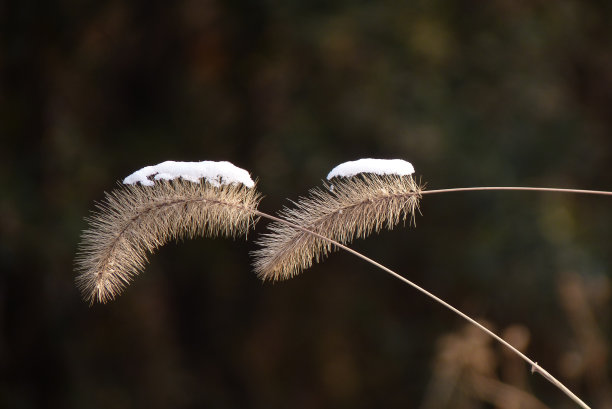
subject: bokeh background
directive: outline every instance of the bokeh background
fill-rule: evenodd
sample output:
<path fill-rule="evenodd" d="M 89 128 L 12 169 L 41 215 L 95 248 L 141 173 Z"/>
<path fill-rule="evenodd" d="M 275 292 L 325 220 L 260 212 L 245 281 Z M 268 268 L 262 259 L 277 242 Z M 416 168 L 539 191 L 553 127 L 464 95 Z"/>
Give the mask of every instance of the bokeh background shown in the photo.
<path fill-rule="evenodd" d="M 576 408 L 568 398 L 514 357 L 450 313 L 407 286 L 347 254 L 338 253 L 289 282 L 260 283 L 249 266 L 253 240 L 200 239 L 167 245 L 150 257 L 150 265 L 115 302 L 88 307 L 74 286 L 73 262 L 85 218 L 121 178 L 144 166 L 167 160 L 228 160 L 251 171 L 265 197 L 260 208 L 274 213 L 318 184 L 335 164 L 362 157 L 401 158 L 411 161 L 429 188 L 499 185 L 549 186 L 612 190 L 612 3 L 606 0 L 378 1 L 46 1 L 0 1 L 0 407 L 7 408 L 397 408 Z M 611 351 L 612 200 L 608 198 L 559 194 L 482 192 L 426 196 L 414 228 L 407 226 L 353 243 L 355 248 L 380 261 L 499 331 L 595 407 L 612 408 L 609 355 Z M 263 220 L 250 238 L 265 231 Z"/>

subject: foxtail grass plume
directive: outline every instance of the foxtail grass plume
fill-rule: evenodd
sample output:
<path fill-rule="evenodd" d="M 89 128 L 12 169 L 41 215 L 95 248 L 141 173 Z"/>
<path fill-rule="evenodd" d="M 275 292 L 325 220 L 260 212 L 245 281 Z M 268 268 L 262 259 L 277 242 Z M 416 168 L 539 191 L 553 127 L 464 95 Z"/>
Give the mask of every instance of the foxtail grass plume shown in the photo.
<path fill-rule="evenodd" d="M 115 298 L 147 264 L 147 255 L 170 240 L 200 236 L 216 236 L 235 237 L 246 233 L 254 224 L 260 196 L 247 171 L 236 167 L 228 162 L 169 162 L 141 169 L 126 178 L 123 185 L 107 194 L 104 201 L 97 205 L 97 211 L 88 219 L 89 228 L 83 232 L 76 261 L 77 278 L 76 282 L 84 298 L 91 303 L 98 301 L 104 303 Z"/>
<path fill-rule="evenodd" d="M 323 188 L 313 188 L 306 197 L 300 198 L 293 208 L 286 208 L 278 214 L 284 222 L 275 222 L 270 225 L 270 233 L 265 234 L 258 242 L 261 248 L 254 252 L 254 267 L 257 274 L 263 280 L 283 280 L 293 277 L 320 260 L 333 250 L 334 246 L 330 242 L 299 228 L 303 228 L 343 244 L 349 243 L 355 238 L 364 238 L 374 232 L 378 232 L 384 227 L 391 229 L 401 221 L 408 219 L 413 223 L 422 189 L 413 178 L 414 169 L 410 163 L 402 160 L 361 159 L 339 165 L 328 174 L 328 182 L 324 183 Z"/>

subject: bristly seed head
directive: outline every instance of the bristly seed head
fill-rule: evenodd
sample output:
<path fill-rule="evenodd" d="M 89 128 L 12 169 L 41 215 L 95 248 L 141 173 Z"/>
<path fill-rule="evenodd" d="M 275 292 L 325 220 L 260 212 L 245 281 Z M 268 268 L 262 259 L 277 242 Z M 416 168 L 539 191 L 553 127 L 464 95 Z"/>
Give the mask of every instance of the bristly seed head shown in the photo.
<path fill-rule="evenodd" d="M 312 189 L 307 197 L 299 199 L 294 208 L 286 208 L 278 215 L 288 223 L 273 222 L 270 226 L 271 233 L 266 233 L 258 243 L 262 248 L 254 252 L 255 259 L 254 263 L 255 271 L 262 280 L 283 280 L 293 277 L 320 260 L 333 250 L 333 245 L 327 241 L 295 227 L 299 226 L 344 244 L 351 242 L 355 238 L 363 238 L 386 227 L 390 230 L 402 220 L 408 219 L 414 224 L 415 213 L 418 208 L 422 189 L 410 175 L 380 175 L 364 173 L 357 176 L 335 180 L 334 185 L 324 184 L 323 188 Z"/>
<path fill-rule="evenodd" d="M 214 186 L 207 182 L 195 183 L 181 179 L 155 181 L 154 186 L 123 185 L 107 194 L 104 202 L 97 206 L 98 211 L 88 218 L 89 228 L 83 232 L 76 261 L 76 269 L 79 273 L 76 282 L 85 299 L 92 303 L 96 301 L 104 303 L 115 298 L 147 264 L 147 255 L 170 240 L 198 236 L 218 236 L 235 237 L 246 233 L 255 223 L 254 217 L 260 198 L 256 189 L 237 184 Z"/>

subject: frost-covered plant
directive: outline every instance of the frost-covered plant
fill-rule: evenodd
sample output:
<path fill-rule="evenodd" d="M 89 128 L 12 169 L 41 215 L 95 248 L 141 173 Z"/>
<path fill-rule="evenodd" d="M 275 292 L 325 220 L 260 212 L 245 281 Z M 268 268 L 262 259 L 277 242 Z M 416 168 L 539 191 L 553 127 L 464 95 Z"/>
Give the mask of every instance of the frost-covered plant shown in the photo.
<path fill-rule="evenodd" d="M 248 172 L 227 162 L 174 162 L 168 161 L 155 166 L 148 166 L 125 178 L 122 187 L 106 194 L 106 200 L 98 206 L 98 211 L 89 220 L 90 228 L 83 233 L 75 266 L 79 273 L 76 282 L 84 298 L 91 303 L 96 301 L 104 303 L 115 298 L 144 267 L 147 261 L 147 254 L 171 240 L 199 236 L 216 236 L 233 237 L 244 234 L 254 225 L 254 216 L 260 197 Z"/>
<path fill-rule="evenodd" d="M 334 244 L 330 241 L 310 233 L 315 232 L 326 238 L 342 243 L 349 243 L 355 238 L 363 238 L 385 227 L 391 229 L 401 221 L 413 220 L 420 198 L 421 188 L 410 175 L 401 176 L 394 174 L 381 175 L 370 172 L 357 177 L 340 179 L 331 184 L 325 184 L 323 188 L 315 188 L 311 190 L 309 196 L 298 201 L 295 208 L 286 208 L 279 214 L 283 220 L 272 223 L 269 227 L 271 233 L 265 234 L 259 242 L 261 248 L 254 253 L 255 257 L 254 268 L 259 277 L 265 280 L 281 280 L 290 278 L 312 265 L 313 260 L 318 261 L 334 249 Z M 303 226 L 308 230 L 301 230 L 295 226 Z"/>
<path fill-rule="evenodd" d="M 391 229 L 401 221 L 413 220 L 422 195 L 458 191 L 489 190 L 531 190 L 612 195 L 612 192 L 568 189 L 519 187 L 484 187 L 426 190 L 413 179 L 414 167 L 408 162 L 401 160 L 363 159 L 340 164 L 329 173 L 323 187 L 311 190 L 308 196 L 298 200 L 293 208 L 286 208 L 276 217 L 257 210 L 261 196 L 248 172 L 227 162 L 166 162 L 143 168 L 124 179 L 124 185 L 108 194 L 96 213 L 89 220 L 90 228 L 84 231 L 76 261 L 77 283 L 86 301 L 104 303 L 115 298 L 144 267 L 148 254 L 172 239 L 197 236 L 236 236 L 244 234 L 262 217 L 272 220 L 270 231 L 259 240 L 260 249 L 255 252 L 254 267 L 259 277 L 265 280 L 280 280 L 290 278 L 323 258 L 333 249 L 342 249 L 370 263 L 416 289 L 457 314 L 507 347 L 529 364 L 533 372 L 538 372 L 585 409 L 589 407 L 548 372 L 495 333 L 451 305 L 385 266 L 346 246 L 356 237 L 364 237 L 385 227 Z"/>

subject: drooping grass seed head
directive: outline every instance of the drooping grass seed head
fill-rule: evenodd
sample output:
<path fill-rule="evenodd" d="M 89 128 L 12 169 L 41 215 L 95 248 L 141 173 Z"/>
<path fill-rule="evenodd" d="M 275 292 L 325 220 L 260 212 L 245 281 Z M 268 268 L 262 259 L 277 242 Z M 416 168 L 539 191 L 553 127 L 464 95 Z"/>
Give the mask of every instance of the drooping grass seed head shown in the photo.
<path fill-rule="evenodd" d="M 328 175 L 328 181 L 320 188 L 313 188 L 307 196 L 299 199 L 292 208 L 286 208 L 278 214 L 286 223 L 275 222 L 270 225 L 270 231 L 257 243 L 261 246 L 254 254 L 255 258 L 254 265 L 257 275 L 264 280 L 281 280 L 291 278 L 320 260 L 333 250 L 333 245 L 328 241 L 296 227 L 299 226 L 343 244 L 349 243 L 356 238 L 365 238 L 373 232 L 377 232 L 384 227 L 391 229 L 402 220 L 414 221 L 415 212 L 418 208 L 421 188 L 412 177 L 414 169 L 410 163 L 400 160 L 363 159 L 358 161 L 344 163 L 334 168 Z"/>
<path fill-rule="evenodd" d="M 244 234 L 255 224 L 255 214 L 260 198 L 254 183 L 247 172 L 227 162 L 168 162 L 144 168 L 127 177 L 123 185 L 107 194 L 104 201 L 97 205 L 97 211 L 87 219 L 90 227 L 83 232 L 76 261 L 77 278 L 76 282 L 84 298 L 91 303 L 96 301 L 104 303 L 115 298 L 147 264 L 147 255 L 170 240 L 200 236 L 216 237 L 214 236 L 234 237 Z"/>

